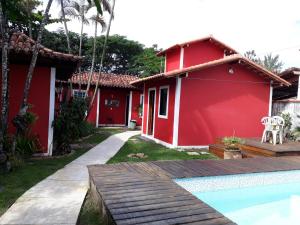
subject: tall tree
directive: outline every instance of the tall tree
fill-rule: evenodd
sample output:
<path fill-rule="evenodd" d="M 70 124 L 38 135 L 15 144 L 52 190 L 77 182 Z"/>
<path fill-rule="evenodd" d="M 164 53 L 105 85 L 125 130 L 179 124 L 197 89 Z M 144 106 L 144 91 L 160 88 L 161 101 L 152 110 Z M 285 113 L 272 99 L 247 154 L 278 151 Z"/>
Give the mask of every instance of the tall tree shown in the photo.
<path fill-rule="evenodd" d="M 254 50 L 248 51 L 243 55 L 254 62 L 259 64 L 260 65 L 273 72 L 277 73 L 281 72 L 281 71 L 284 64 L 280 59 L 278 54 L 274 56 L 270 53 L 266 55 L 261 59 L 261 58 L 257 56 L 256 52 Z"/>
<path fill-rule="evenodd" d="M 269 54 L 265 55 L 263 59 L 261 61 L 263 66 L 267 69 L 276 73 L 277 73 L 281 72 L 283 65 L 284 65 L 282 61 L 280 60 L 279 55 L 277 55 L 273 56 L 270 52 Z"/>
<path fill-rule="evenodd" d="M 97 13 L 97 15 L 91 18 L 92 20 L 95 24 L 94 39 L 93 44 L 93 48 L 92 59 L 90 71 L 88 79 L 88 82 L 86 90 L 86 96 L 87 98 L 88 94 L 92 78 L 92 77 L 94 70 L 95 61 L 96 55 L 96 45 L 98 29 L 98 23 L 100 23 L 102 27 L 102 33 L 105 27 L 106 29 L 106 24 L 103 17 L 98 14 L 100 13 Z"/>
<path fill-rule="evenodd" d="M 2 65 L 1 72 L 2 70 L 2 77 L 1 98 L 1 112 L 0 143 L 0 154 L 4 151 L 3 146 L 4 142 L 4 138 L 6 134 L 7 127 L 8 121 L 8 89 L 9 91 L 8 84 L 8 49 L 9 39 L 8 28 L 7 11 L 5 1 L 1 0 L 0 3 L 0 27 L 2 42 L 1 40 L 2 55 L 1 59 Z"/>
<path fill-rule="evenodd" d="M 101 56 L 100 66 L 99 71 L 99 75 L 96 84 L 94 92 L 90 103 L 90 109 L 94 101 L 99 87 L 99 83 L 102 70 L 104 58 L 105 56 L 107 42 L 110 31 L 112 21 L 114 17 L 115 0 L 112 0 L 112 5 L 110 17 L 106 34 L 103 46 L 103 48 Z M 99 11 L 99 7 L 97 3 L 96 5 Z M 96 1 L 98 0 L 94 0 Z"/>
<path fill-rule="evenodd" d="M 70 0 L 57 0 L 57 1 L 61 8 L 60 15 L 61 13 L 61 18 L 64 25 L 64 29 L 66 37 L 68 50 L 68 53 L 71 54 L 71 50 L 70 43 L 69 33 L 68 29 L 66 16 L 65 11 L 65 5 L 69 4 L 70 2 Z"/>

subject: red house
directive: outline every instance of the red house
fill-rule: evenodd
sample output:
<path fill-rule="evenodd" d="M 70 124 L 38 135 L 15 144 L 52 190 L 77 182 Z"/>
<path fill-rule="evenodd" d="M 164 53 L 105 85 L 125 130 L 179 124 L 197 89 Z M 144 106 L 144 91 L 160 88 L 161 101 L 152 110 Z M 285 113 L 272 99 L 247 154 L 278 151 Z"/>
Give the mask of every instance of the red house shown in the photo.
<path fill-rule="evenodd" d="M 136 76 L 126 75 L 121 75 L 102 73 L 94 73 L 92 76 L 91 87 L 89 93 L 89 98 L 93 95 L 95 86 L 99 76 L 100 76 L 99 83 L 99 88 L 91 110 L 87 118 L 89 122 L 95 124 L 96 127 L 101 126 L 128 126 L 130 120 L 136 120 L 137 126 L 141 126 L 142 122 L 141 109 L 143 101 L 143 94 L 141 90 L 130 84 L 132 82 L 138 79 Z M 73 92 L 73 97 L 85 97 L 85 92 L 88 81 L 89 73 L 83 73 L 80 75 L 76 74 L 72 76 Z M 81 90 L 79 87 L 79 82 L 81 85 Z"/>
<path fill-rule="evenodd" d="M 132 82 L 135 85 L 143 85 L 144 91 L 144 101 L 142 135 L 147 137 L 167 146 L 174 147 L 194 148 L 205 147 L 221 137 L 234 135 L 242 137 L 260 137 L 263 128 L 260 124 L 261 118 L 271 113 L 272 89 L 272 84 L 289 85 L 287 81 L 240 55 L 234 49 L 210 36 L 197 40 L 175 45 L 157 54 L 165 57 L 165 72 Z"/>
<path fill-rule="evenodd" d="M 68 79 L 76 69 L 78 64 L 81 60 L 81 57 L 56 52 L 42 46 L 40 49 L 36 67 L 32 79 L 28 102 L 32 107 L 28 110 L 37 115 L 37 120 L 32 128 L 33 133 L 38 136 L 42 147 L 42 153 L 45 155 L 52 155 L 53 133 L 52 123 L 54 119 L 55 87 L 55 79 Z M 11 122 L 18 112 L 20 105 L 23 93 L 26 78 L 35 42 L 24 34 L 22 33 L 16 33 L 11 36 L 9 51 L 9 84 L 9 132 L 14 132 L 14 128 Z"/>

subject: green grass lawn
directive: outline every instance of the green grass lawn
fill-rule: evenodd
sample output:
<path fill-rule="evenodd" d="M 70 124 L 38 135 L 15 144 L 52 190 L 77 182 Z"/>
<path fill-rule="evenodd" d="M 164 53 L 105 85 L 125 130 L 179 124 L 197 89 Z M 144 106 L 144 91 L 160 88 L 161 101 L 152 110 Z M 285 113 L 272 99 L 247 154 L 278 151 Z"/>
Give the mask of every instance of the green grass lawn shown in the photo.
<path fill-rule="evenodd" d="M 178 160 L 201 159 L 216 159 L 215 155 L 210 154 L 190 155 L 184 151 L 179 151 L 175 149 L 170 149 L 152 141 L 147 141 L 143 140 L 140 136 L 135 136 L 130 139 L 113 158 L 110 159 L 108 163 L 130 162 L 154 161 L 161 160 Z M 144 153 L 148 158 L 141 158 L 143 159 L 131 158 L 127 155 L 132 154 L 140 153 Z"/>
<path fill-rule="evenodd" d="M 30 159 L 26 160 L 22 166 L 18 168 L 16 168 L 11 172 L 7 174 L 0 174 L 0 186 L 3 190 L 0 193 L 0 216 L 14 203 L 17 198 L 21 196 L 24 192 L 39 182 L 63 167 L 90 149 L 94 145 L 98 144 L 111 135 L 120 132 L 124 130 L 120 129 L 103 129 L 99 128 L 101 129 L 97 129 L 96 133 L 85 139 L 84 139 L 76 143 L 81 143 L 83 147 L 79 147 L 79 148 L 69 155 L 56 158 L 34 159 Z M 84 145 L 90 145 L 87 147 Z"/>

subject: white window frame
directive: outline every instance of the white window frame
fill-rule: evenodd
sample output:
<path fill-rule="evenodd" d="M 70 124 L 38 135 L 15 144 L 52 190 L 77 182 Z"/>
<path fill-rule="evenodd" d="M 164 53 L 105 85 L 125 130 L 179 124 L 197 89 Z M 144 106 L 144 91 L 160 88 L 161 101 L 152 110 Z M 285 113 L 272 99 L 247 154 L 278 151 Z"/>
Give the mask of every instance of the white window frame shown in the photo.
<path fill-rule="evenodd" d="M 142 110 L 144 110 L 144 94 L 140 94 L 140 101 L 139 102 L 140 106 L 141 106 L 141 104 L 143 109 Z M 139 118 L 143 118 L 143 111 L 142 111 L 141 115 L 139 112 Z"/>
<path fill-rule="evenodd" d="M 73 93 L 72 94 L 74 97 L 74 98 L 78 98 L 79 97 L 75 97 L 75 94 L 76 90 L 78 92 L 84 92 L 84 95 L 83 100 L 86 96 L 86 91 L 84 90 L 77 89 L 73 89 Z"/>
<path fill-rule="evenodd" d="M 159 90 L 159 94 L 158 109 L 158 118 L 167 119 L 168 119 L 168 115 L 169 103 L 169 85 L 165 85 L 167 86 L 160 86 Z M 161 95 L 161 90 L 163 89 L 167 89 L 167 95 L 166 110 L 166 115 L 161 115 L 160 112 Z"/>

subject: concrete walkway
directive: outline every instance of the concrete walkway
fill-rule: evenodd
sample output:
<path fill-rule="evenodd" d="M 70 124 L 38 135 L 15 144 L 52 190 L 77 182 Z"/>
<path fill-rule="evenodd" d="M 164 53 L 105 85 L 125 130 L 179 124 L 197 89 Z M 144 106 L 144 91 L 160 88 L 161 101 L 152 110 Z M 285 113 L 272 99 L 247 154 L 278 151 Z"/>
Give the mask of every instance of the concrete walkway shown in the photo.
<path fill-rule="evenodd" d="M 63 168 L 39 183 L 30 189 L 21 196 L 8 210 L 0 219 L 0 225 L 8 225 L 12 224 L 25 225 L 75 225 L 77 221 L 80 210 L 89 186 L 88 177 L 87 165 L 96 164 L 105 164 L 110 158 L 114 156 L 129 138 L 140 133 L 137 131 L 127 131 L 112 136 L 93 148 L 83 155 L 67 165 Z"/>

